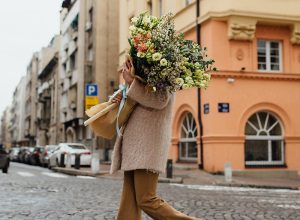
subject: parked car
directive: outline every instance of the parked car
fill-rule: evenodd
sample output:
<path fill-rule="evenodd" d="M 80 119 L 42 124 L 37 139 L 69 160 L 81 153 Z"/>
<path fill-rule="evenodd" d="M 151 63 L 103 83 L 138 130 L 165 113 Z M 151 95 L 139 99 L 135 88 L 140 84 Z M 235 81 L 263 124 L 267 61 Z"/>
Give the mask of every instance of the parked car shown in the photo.
<path fill-rule="evenodd" d="M 29 147 L 25 150 L 24 155 L 24 163 L 29 164 L 31 164 L 31 162 L 30 158 L 32 153 L 33 153 L 34 149 L 34 147 Z"/>
<path fill-rule="evenodd" d="M 43 149 L 42 147 L 42 152 L 40 154 L 40 159 L 39 157 L 41 165 L 41 166 L 48 167 L 49 165 L 49 159 L 53 153 L 58 147 L 58 145 L 46 145 Z"/>
<path fill-rule="evenodd" d="M 9 153 L 5 150 L 6 149 L 0 148 L 0 170 L 1 168 L 3 173 L 7 173 L 8 171 L 10 160 Z"/>
<path fill-rule="evenodd" d="M 12 161 L 17 162 L 18 160 L 18 154 L 20 150 L 20 148 L 16 147 L 15 147 L 11 149 L 10 152 L 9 157 L 10 155 L 10 161 Z"/>
<path fill-rule="evenodd" d="M 20 149 L 18 153 L 18 162 L 25 163 L 25 156 L 26 152 L 28 149 L 28 147 L 23 146 L 21 147 L 20 148 Z"/>
<path fill-rule="evenodd" d="M 30 153 L 29 158 L 29 164 L 34 165 L 40 165 L 41 163 L 40 159 L 40 155 L 42 152 L 43 151 L 41 147 L 34 147 L 33 151 Z"/>
<path fill-rule="evenodd" d="M 90 166 L 91 164 L 91 152 L 85 145 L 76 143 L 59 143 L 58 148 L 54 151 L 49 160 L 50 164 L 50 168 L 55 166 L 59 166 L 61 163 L 61 155 L 64 155 L 64 161 L 63 165 L 65 166 L 67 163 L 68 158 L 70 157 L 71 166 L 75 166 L 75 154 L 80 154 L 80 165 L 83 166 Z"/>

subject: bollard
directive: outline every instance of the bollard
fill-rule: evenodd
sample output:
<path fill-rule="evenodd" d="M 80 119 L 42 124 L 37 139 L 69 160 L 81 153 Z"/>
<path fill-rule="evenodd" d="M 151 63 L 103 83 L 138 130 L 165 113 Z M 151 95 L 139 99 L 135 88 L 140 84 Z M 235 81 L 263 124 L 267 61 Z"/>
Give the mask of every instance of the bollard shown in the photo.
<path fill-rule="evenodd" d="M 72 160 L 71 159 L 71 155 L 69 152 L 66 156 L 66 168 L 71 168 Z"/>
<path fill-rule="evenodd" d="M 231 183 L 232 181 L 232 167 L 230 162 L 228 162 L 224 164 L 224 172 L 225 180 L 227 183 Z"/>
<path fill-rule="evenodd" d="M 60 156 L 60 167 L 64 167 L 65 166 L 64 161 L 65 163 L 65 156 L 66 155 L 62 154 Z"/>
<path fill-rule="evenodd" d="M 80 154 L 75 154 L 75 164 L 74 165 L 75 169 L 80 169 Z"/>
<path fill-rule="evenodd" d="M 172 159 L 168 159 L 167 164 L 167 169 L 166 167 L 167 171 L 166 169 L 167 177 L 168 178 L 172 178 L 173 176 L 173 164 Z"/>
<path fill-rule="evenodd" d="M 93 174 L 98 174 L 100 170 L 99 154 L 99 152 L 98 151 L 94 151 L 96 152 L 92 153 L 91 164 L 91 169 Z"/>

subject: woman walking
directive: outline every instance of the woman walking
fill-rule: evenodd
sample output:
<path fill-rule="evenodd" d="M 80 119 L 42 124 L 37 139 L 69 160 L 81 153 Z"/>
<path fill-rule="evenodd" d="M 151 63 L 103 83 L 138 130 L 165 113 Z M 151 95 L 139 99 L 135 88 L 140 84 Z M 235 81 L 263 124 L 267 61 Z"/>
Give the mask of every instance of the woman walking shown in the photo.
<path fill-rule="evenodd" d="M 173 95 L 167 91 L 154 93 L 146 91 L 144 85 L 136 79 L 131 76 L 131 63 L 127 60 L 123 67 L 123 77 L 129 87 L 127 93 L 127 97 L 138 103 L 130 117 L 127 123 L 121 131 L 124 135 L 117 138 L 114 148 L 112 159 L 111 173 L 121 170 L 124 171 L 124 179 L 123 188 L 117 220 L 141 220 L 141 209 L 154 220 L 195 220 L 196 218 L 190 217 L 176 210 L 161 198 L 156 195 L 156 191 L 159 173 L 164 172 L 168 154 L 168 147 L 170 143 L 171 133 L 171 125 L 172 107 L 174 99 Z M 119 103 L 122 98 L 121 92 L 111 101 Z"/>

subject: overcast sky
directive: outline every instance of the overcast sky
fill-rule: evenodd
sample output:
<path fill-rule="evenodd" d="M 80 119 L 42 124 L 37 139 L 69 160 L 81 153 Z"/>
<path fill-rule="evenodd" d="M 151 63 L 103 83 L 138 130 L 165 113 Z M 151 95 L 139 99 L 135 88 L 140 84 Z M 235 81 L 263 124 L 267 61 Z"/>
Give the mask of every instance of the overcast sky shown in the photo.
<path fill-rule="evenodd" d="M 20 80 L 26 73 L 26 68 L 34 51 L 39 51 L 42 46 L 47 46 L 53 36 L 59 33 L 59 13 L 62 0 L 0 0 L 1 5 L 0 8 L 0 95 L 1 99 L 0 106 L 0 117 L 1 117 L 3 110 L 11 103 L 13 92 Z"/>

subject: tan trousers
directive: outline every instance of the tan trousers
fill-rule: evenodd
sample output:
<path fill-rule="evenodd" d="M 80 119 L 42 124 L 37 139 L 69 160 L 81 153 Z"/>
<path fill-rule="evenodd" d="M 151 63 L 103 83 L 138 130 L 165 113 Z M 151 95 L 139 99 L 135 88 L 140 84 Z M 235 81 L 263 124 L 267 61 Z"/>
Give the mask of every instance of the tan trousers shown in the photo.
<path fill-rule="evenodd" d="M 196 220 L 196 218 L 189 217 L 186 215 L 176 210 L 172 207 L 166 202 L 162 199 L 156 195 L 157 184 L 158 180 L 158 175 L 150 171 L 144 170 L 134 170 L 130 171 L 124 171 L 124 177 L 123 190 L 121 198 L 119 211 L 118 213 L 117 220 L 141 220 L 141 209 L 148 215 L 155 220 Z"/>

